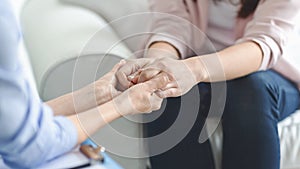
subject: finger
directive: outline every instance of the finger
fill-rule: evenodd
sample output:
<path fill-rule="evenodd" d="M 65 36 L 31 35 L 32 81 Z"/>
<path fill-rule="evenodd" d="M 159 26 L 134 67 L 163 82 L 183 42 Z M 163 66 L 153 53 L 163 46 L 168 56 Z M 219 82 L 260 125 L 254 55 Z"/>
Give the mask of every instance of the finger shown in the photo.
<path fill-rule="evenodd" d="M 125 90 L 129 88 L 129 87 L 133 85 L 131 81 L 127 77 L 133 74 L 146 65 L 149 61 L 150 60 L 142 59 L 137 59 L 135 60 L 130 60 L 125 63 L 125 64 L 120 67 L 116 73 L 116 77 L 118 82 L 118 86 L 120 90 Z"/>
<path fill-rule="evenodd" d="M 121 60 L 119 63 L 115 64 L 113 68 L 106 74 L 101 78 L 105 79 L 103 78 L 107 78 L 111 79 L 111 76 L 114 75 L 115 75 L 115 74 L 121 66 L 122 66 L 127 62 L 125 60 Z"/>
<path fill-rule="evenodd" d="M 145 83 L 146 86 L 148 90 L 153 93 L 154 92 L 159 89 L 165 88 L 165 87 L 170 81 L 169 82 L 169 77 L 167 73 L 163 72 L 161 73 L 150 80 L 146 82 Z"/>
<path fill-rule="evenodd" d="M 175 82 L 169 82 L 165 87 L 160 90 L 164 91 L 171 88 L 178 88 L 178 84 Z"/>
<path fill-rule="evenodd" d="M 139 76 L 140 78 L 140 73 L 143 71 L 141 69 L 139 70 L 135 73 L 129 76 L 128 77 L 128 78 L 133 84 L 137 84 L 138 82 Z"/>
<path fill-rule="evenodd" d="M 126 60 L 122 59 L 120 62 L 115 65 L 114 66 L 111 71 L 111 72 L 116 73 L 119 69 L 121 67 L 125 64 L 126 64 Z"/>
<path fill-rule="evenodd" d="M 131 63 L 126 63 L 128 64 L 124 64 L 121 66 L 120 67 L 115 74 L 118 84 L 117 82 L 117 88 L 122 91 L 123 91 L 127 89 L 133 85 L 131 81 L 131 80 L 128 79 L 128 77 L 131 73 L 133 69 L 135 69 L 133 64 Z"/>
<path fill-rule="evenodd" d="M 132 79 L 131 81 L 133 84 L 137 84 L 138 83 L 139 75 L 135 75 Z"/>
<path fill-rule="evenodd" d="M 153 94 L 150 99 L 151 108 L 151 112 L 154 111 L 159 110 L 161 107 L 163 100 L 163 99 L 158 96 L 159 95 Z"/>
<path fill-rule="evenodd" d="M 118 71 L 115 75 L 118 83 L 117 84 L 117 89 L 121 91 L 123 91 L 129 88 L 133 85 L 131 81 L 129 79 L 128 81 L 127 75 L 123 73 L 118 73 Z"/>
<path fill-rule="evenodd" d="M 143 69 L 139 76 L 138 80 L 138 84 L 139 83 L 145 82 L 153 78 L 158 75 L 161 71 L 160 69 L 154 68 L 148 68 L 144 70 Z"/>
<path fill-rule="evenodd" d="M 150 61 L 151 60 L 145 59 L 142 58 L 142 59 L 129 60 L 122 66 L 121 67 L 118 71 L 119 72 L 121 72 L 127 75 L 127 76 L 131 75 L 135 73 L 146 66 Z"/>
<path fill-rule="evenodd" d="M 181 96 L 181 94 L 180 90 L 177 89 L 179 88 L 171 88 L 163 91 L 161 90 L 155 92 L 155 94 L 161 98 L 176 97 Z"/>

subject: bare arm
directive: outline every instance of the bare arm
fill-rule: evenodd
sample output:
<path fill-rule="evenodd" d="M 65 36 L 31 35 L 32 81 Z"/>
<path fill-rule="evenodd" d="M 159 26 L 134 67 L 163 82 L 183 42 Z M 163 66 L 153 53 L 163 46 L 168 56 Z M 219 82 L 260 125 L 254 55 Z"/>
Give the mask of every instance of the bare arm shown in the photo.
<path fill-rule="evenodd" d="M 169 81 L 168 77 L 166 73 L 160 73 L 159 75 L 148 81 L 144 83 L 139 84 L 132 87 L 110 101 L 99 106 L 79 114 L 68 117 L 75 126 L 77 130 L 78 136 L 78 143 L 83 142 L 90 135 L 94 133 L 99 129 L 108 123 L 124 115 L 127 115 L 143 113 L 149 113 L 160 108 L 162 101 L 162 99 L 155 94 L 156 91 L 163 88 L 167 85 Z"/>
<path fill-rule="evenodd" d="M 121 114 L 117 112 L 113 105 L 113 104 L 112 100 L 102 105 L 89 110 L 83 113 L 76 115 L 69 116 L 68 118 L 75 126 L 77 130 L 78 136 L 78 144 L 82 143 L 85 140 L 92 134 L 108 123 L 109 123 L 118 118 L 121 117 Z"/>
<path fill-rule="evenodd" d="M 64 95 L 54 99 L 47 102 L 45 103 L 49 106 L 50 106 L 53 111 L 55 116 L 60 115 L 67 116 L 76 114 L 90 109 L 91 108 L 97 107 L 97 105 L 95 97 L 96 95 L 94 91 L 95 91 L 93 85 L 89 85 L 77 91 L 70 93 Z M 100 97 L 105 97 L 103 92 Z"/>
<path fill-rule="evenodd" d="M 170 84 L 168 84 L 168 87 L 157 93 L 160 97 L 164 98 L 169 97 L 175 97 L 180 96 L 186 93 L 195 85 L 201 82 L 213 82 L 229 80 L 244 76 L 258 70 L 262 62 L 263 56 L 260 46 L 255 43 L 256 42 L 249 41 L 231 46 L 219 52 L 206 55 L 193 57 L 183 60 L 177 60 L 170 57 L 159 57 L 159 58 L 149 62 L 147 65 L 143 66 L 143 70 L 138 76 L 138 82 L 143 82 L 156 76 L 156 74 L 160 72 L 159 70 L 167 72 L 172 76 Z M 119 75 L 120 82 L 126 81 L 126 79 L 123 80 Z M 166 56 L 165 52 L 161 52 L 161 56 Z M 120 73 L 121 74 L 123 70 L 119 69 Z M 139 60 L 134 63 L 139 64 Z M 153 67 L 156 71 L 153 71 Z"/>
<path fill-rule="evenodd" d="M 78 90 L 71 93 L 66 94 L 60 97 L 54 99 L 47 102 L 48 105 L 53 109 L 54 115 L 60 115 L 67 116 L 72 115 L 86 111 L 92 108 L 94 108 L 111 100 L 117 96 L 121 93 L 115 88 L 116 84 L 115 74 L 119 67 L 123 65 L 126 61 L 121 61 L 120 63 L 116 64 L 112 70 L 108 73 L 95 82 L 84 87 Z"/>
<path fill-rule="evenodd" d="M 63 115 L 66 116 L 75 114 L 75 109 L 73 100 L 72 93 L 70 93 L 65 95 L 64 95 L 60 97 L 54 99 L 47 102 L 46 103 L 53 111 L 55 116 L 59 115 Z"/>
<path fill-rule="evenodd" d="M 184 61 L 192 71 L 196 78 L 198 83 L 201 82 L 214 82 L 218 81 L 229 80 L 244 76 L 248 74 L 252 73 L 258 70 L 261 64 L 263 57 L 262 51 L 258 45 L 255 42 L 250 41 L 231 46 L 217 53 L 200 56 L 187 59 Z"/>

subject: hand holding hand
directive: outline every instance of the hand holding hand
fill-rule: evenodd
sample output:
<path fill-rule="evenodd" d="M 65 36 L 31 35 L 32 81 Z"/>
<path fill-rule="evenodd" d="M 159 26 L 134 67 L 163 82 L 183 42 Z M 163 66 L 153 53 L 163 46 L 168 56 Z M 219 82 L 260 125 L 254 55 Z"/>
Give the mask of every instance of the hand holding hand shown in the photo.
<path fill-rule="evenodd" d="M 166 87 L 157 92 L 158 96 L 163 97 L 161 98 L 173 97 L 177 97 L 186 94 L 193 86 L 197 84 L 197 81 L 195 76 L 188 64 L 185 63 L 185 60 L 178 60 L 170 58 L 160 58 L 145 67 L 139 75 L 138 79 L 138 83 L 140 83 L 152 78 L 157 75 L 158 71 L 163 71 L 167 73 L 171 76 L 170 81 Z"/>
<path fill-rule="evenodd" d="M 163 98 L 170 97 L 177 97 L 186 94 L 192 87 L 198 83 L 194 74 L 188 64 L 183 60 L 178 60 L 168 57 L 163 58 L 153 59 L 146 59 L 146 58 L 134 60 L 129 61 L 125 64 L 117 71 L 116 76 L 120 86 L 122 86 L 122 88 L 126 88 L 131 86 L 137 83 L 145 82 L 153 78 L 162 72 L 168 73 L 170 82 L 166 86 L 166 87 L 157 92 L 157 95 Z M 127 78 L 131 76 L 134 77 Z"/>
<path fill-rule="evenodd" d="M 123 115 L 135 114 L 144 113 L 149 113 L 153 111 L 158 110 L 161 106 L 163 99 L 159 97 L 156 93 L 159 89 L 163 88 L 167 87 L 166 86 L 169 82 L 169 77 L 166 73 L 162 72 L 158 74 L 158 75 L 151 79 L 145 82 L 137 84 L 128 89 L 121 94 L 115 98 L 113 100 L 115 106 L 118 112 L 119 112 Z"/>
<path fill-rule="evenodd" d="M 118 82 L 117 87 L 119 90 L 123 91 L 129 88 L 137 83 L 136 78 L 137 76 L 143 68 L 150 64 L 154 61 L 154 59 L 141 58 L 141 59 L 126 60 L 126 64 L 122 65 L 116 73 L 116 77 Z"/>

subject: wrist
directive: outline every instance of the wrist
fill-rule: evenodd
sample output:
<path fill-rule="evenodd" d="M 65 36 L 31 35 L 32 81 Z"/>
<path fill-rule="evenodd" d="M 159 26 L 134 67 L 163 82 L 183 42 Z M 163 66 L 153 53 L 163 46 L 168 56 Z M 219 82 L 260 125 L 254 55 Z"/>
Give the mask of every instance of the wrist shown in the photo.
<path fill-rule="evenodd" d="M 209 77 L 209 75 L 205 66 L 201 59 L 201 57 L 191 57 L 193 58 L 189 58 L 182 61 L 188 66 L 192 73 L 197 83 L 203 82 L 207 82 Z"/>
<path fill-rule="evenodd" d="M 94 91 L 97 104 L 98 105 L 100 105 L 112 100 L 113 96 L 111 95 L 113 95 L 111 90 L 110 89 L 109 85 L 98 85 L 100 86 L 96 86 L 95 91 Z"/>
<path fill-rule="evenodd" d="M 74 102 L 74 107 L 77 113 L 79 113 L 89 109 L 93 107 L 96 107 L 97 105 L 93 99 L 93 87 L 90 85 L 89 85 L 85 87 L 75 91 L 72 94 L 73 98 L 72 99 Z"/>
<path fill-rule="evenodd" d="M 126 92 L 125 92 L 120 95 L 116 97 L 109 102 L 113 106 L 113 110 L 121 116 L 125 116 L 127 115 L 134 114 L 134 113 L 131 107 L 132 107 L 131 99 L 130 98 Z"/>
<path fill-rule="evenodd" d="M 116 105 L 114 104 L 117 104 L 113 101 L 115 100 L 112 100 L 100 106 L 98 106 L 98 110 L 100 110 L 101 115 L 102 115 L 106 122 L 110 122 L 115 119 L 120 118 L 123 114 L 120 113 Z"/>
<path fill-rule="evenodd" d="M 100 105 L 112 100 L 112 99 L 120 94 L 120 92 L 114 88 L 116 87 L 114 86 L 109 82 L 105 80 L 101 80 L 101 79 L 95 83 L 94 92 L 93 90 L 94 96 L 98 105 Z"/>

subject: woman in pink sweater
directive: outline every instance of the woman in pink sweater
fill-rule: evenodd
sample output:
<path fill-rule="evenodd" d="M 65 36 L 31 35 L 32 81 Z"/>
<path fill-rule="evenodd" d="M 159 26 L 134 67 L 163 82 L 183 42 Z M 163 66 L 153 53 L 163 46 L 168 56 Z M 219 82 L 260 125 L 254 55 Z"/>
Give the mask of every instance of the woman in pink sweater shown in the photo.
<path fill-rule="evenodd" d="M 133 85 L 137 82 L 142 82 L 152 78 L 161 71 L 168 72 L 173 80 L 168 86 L 157 93 L 161 98 L 178 97 L 169 99 L 164 113 L 154 122 L 147 124 L 148 136 L 154 136 L 168 129 L 176 119 L 180 109 L 180 96 L 186 94 L 194 86 L 199 89 L 200 101 L 190 99 L 190 102 L 199 102 L 200 106 L 197 118 L 193 126 L 184 139 L 170 150 L 158 155 L 151 157 L 152 169 L 173 168 L 183 168 L 194 169 L 198 168 L 213 169 L 214 165 L 209 141 L 202 138 L 203 143 L 198 142 L 201 130 L 206 127 L 205 123 L 210 107 L 218 117 L 221 112 L 224 137 L 223 142 L 223 150 L 222 169 L 280 169 L 280 147 L 277 126 L 278 122 L 282 120 L 299 108 L 299 101 L 300 71 L 286 55 L 290 32 L 294 30 L 296 23 L 296 17 L 300 10 L 300 0 L 294 0 L 193 0 L 174 0 L 168 1 L 150 0 L 151 8 L 153 12 L 154 22 L 152 29 L 152 34 L 148 42 L 145 58 L 130 61 L 117 72 L 118 80 L 124 89 Z M 223 85 L 226 80 L 226 93 L 215 87 L 214 92 L 219 92 L 219 99 L 211 100 L 213 95 L 211 89 L 213 85 Z M 149 142 L 150 153 L 161 147 L 158 142 Z M 128 80 L 127 76 L 139 72 L 136 78 Z M 186 121 L 182 129 L 189 125 L 191 121 Z M 191 116 L 192 112 L 182 112 L 187 116 Z"/>

